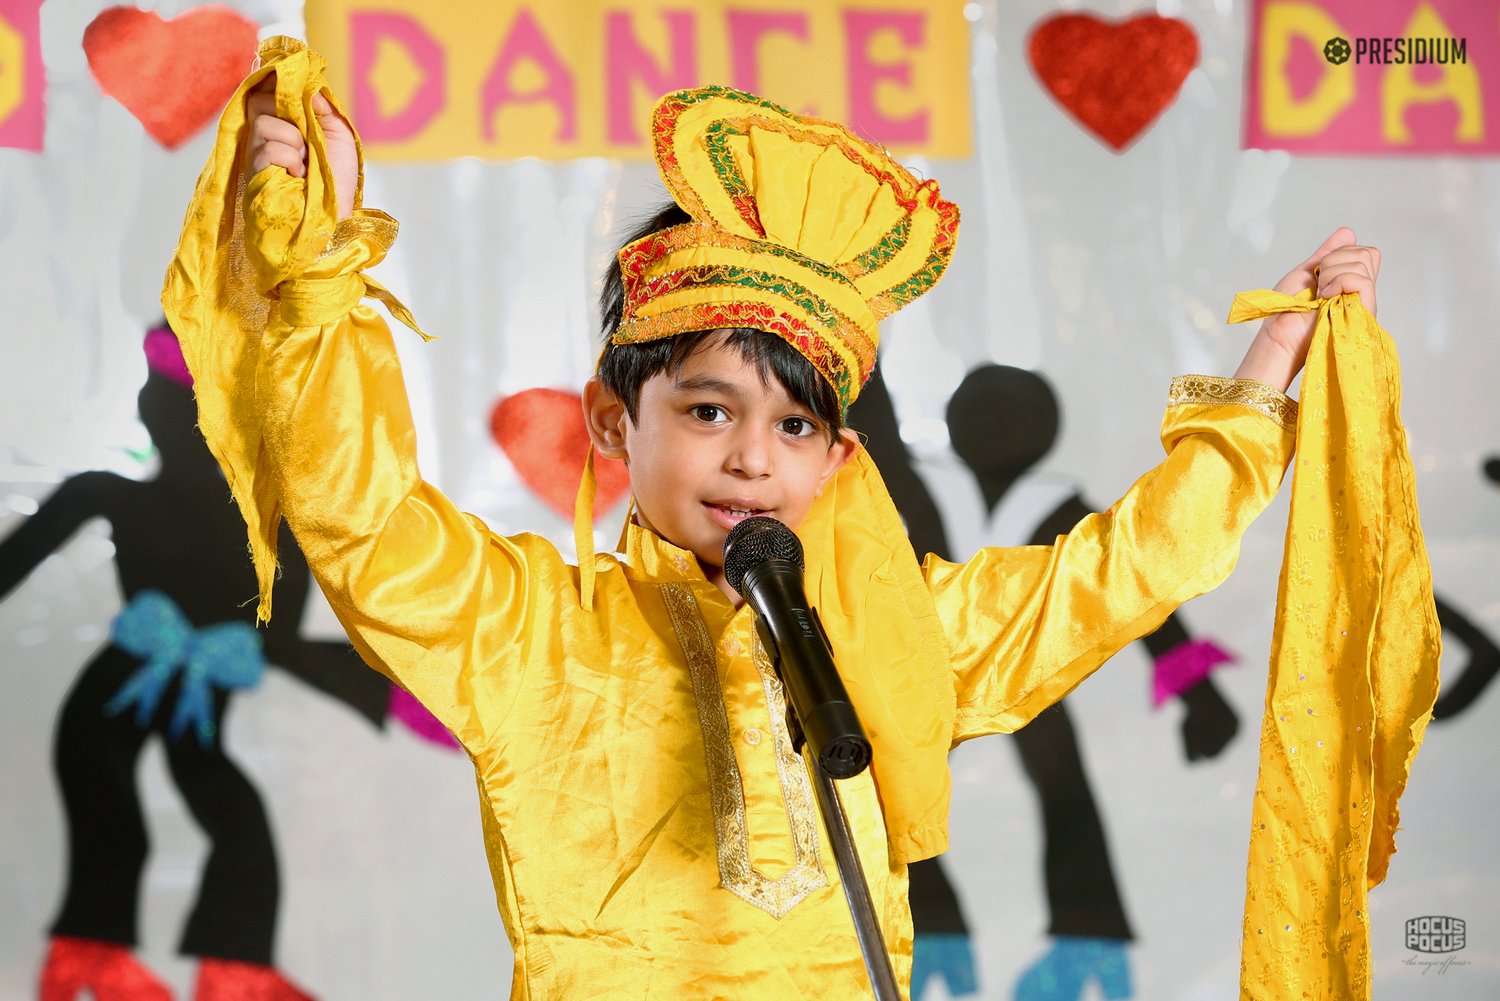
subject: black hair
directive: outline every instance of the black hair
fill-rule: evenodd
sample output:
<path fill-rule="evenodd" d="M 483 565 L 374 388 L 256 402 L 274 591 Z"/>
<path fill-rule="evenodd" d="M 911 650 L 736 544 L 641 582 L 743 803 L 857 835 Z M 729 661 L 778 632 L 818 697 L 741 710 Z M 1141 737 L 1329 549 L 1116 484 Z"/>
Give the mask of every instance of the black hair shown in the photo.
<path fill-rule="evenodd" d="M 695 331 L 632 344 L 614 344 L 611 340 L 624 316 L 624 278 L 616 255 L 605 272 L 600 297 L 600 314 L 605 347 L 597 373 L 604 387 L 620 398 L 633 422 L 637 417 L 640 390 L 646 381 L 660 373 L 677 374 L 699 347 L 722 331 L 712 330 Z M 764 385 L 774 378 L 795 401 L 809 408 L 826 429 L 832 445 L 844 423 L 837 396 L 830 384 L 796 348 L 777 335 L 752 328 L 727 328 L 723 333 L 723 344 L 738 351 L 745 361 L 754 365 Z M 674 203 L 660 209 L 622 240 L 621 247 L 672 226 L 692 221 L 688 213 Z"/>

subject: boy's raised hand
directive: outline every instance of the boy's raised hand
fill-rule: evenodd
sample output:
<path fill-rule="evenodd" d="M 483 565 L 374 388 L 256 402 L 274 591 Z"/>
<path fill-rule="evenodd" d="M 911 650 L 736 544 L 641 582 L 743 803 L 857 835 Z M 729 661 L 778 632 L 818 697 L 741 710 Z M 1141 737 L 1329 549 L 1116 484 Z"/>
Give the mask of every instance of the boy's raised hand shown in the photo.
<path fill-rule="evenodd" d="M 1376 313 L 1375 284 L 1381 261 L 1380 251 L 1374 247 L 1358 245 L 1352 228 L 1340 227 L 1321 244 L 1316 251 L 1273 286 L 1274 291 L 1292 295 L 1312 288 L 1316 298 L 1327 298 L 1346 292 L 1358 292 L 1360 301 L 1373 317 Z M 1317 314 L 1313 312 L 1277 313 L 1264 321 L 1236 376 L 1265 382 L 1285 391 L 1305 363 Z"/>
<path fill-rule="evenodd" d="M 246 94 L 246 117 L 250 125 L 250 137 L 247 146 L 247 177 L 271 166 L 281 167 L 294 177 L 301 178 L 306 174 L 306 141 L 296 125 L 275 115 L 275 77 L 274 72 Z M 324 135 L 328 161 L 332 172 L 340 219 L 352 215 L 354 194 L 358 179 L 358 154 L 352 128 L 335 110 L 323 94 L 317 94 L 313 101 L 313 109 Z"/>
<path fill-rule="evenodd" d="M 1348 227 L 1340 227 L 1323 242 L 1315 252 L 1280 280 L 1272 289 L 1291 295 L 1312 287 L 1316 298 L 1327 298 L 1346 292 L 1358 292 L 1361 302 L 1371 315 L 1376 315 L 1375 283 L 1380 267 L 1380 251 L 1373 247 L 1357 245 L 1355 232 Z M 1282 313 L 1264 321 L 1263 328 L 1271 338 L 1295 357 L 1299 368 L 1305 359 L 1316 319 L 1315 313 Z"/>

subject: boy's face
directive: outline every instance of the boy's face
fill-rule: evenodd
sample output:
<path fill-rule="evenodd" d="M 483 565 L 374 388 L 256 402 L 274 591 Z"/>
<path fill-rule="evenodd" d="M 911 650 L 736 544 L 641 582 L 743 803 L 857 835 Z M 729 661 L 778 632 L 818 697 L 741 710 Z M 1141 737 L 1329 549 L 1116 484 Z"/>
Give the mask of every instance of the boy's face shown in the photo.
<path fill-rule="evenodd" d="M 859 448 L 854 433 L 844 429 L 830 448 L 827 430 L 811 409 L 797 402 L 774 377 L 764 384 L 755 365 L 717 337 L 706 340 L 676 373 L 660 372 L 642 384 L 635 421 L 631 421 L 621 401 L 593 380 L 585 394 L 585 405 L 594 443 L 601 455 L 627 461 L 640 523 L 670 542 L 695 554 L 708 577 L 723 587 L 721 563 L 724 539 L 735 524 L 752 515 L 769 515 L 796 529 L 805 520 L 820 489 Z"/>

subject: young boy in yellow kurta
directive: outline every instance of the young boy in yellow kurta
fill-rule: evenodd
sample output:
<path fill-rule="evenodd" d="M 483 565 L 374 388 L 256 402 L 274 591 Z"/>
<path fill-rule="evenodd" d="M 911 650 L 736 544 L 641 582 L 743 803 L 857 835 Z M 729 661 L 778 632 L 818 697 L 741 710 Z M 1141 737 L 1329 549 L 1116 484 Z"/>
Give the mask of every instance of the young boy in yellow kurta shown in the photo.
<path fill-rule="evenodd" d="M 752 613 L 725 583 L 719 560 L 728 528 L 750 514 L 770 514 L 796 529 L 808 556 L 807 584 L 874 747 L 874 769 L 840 786 L 900 984 L 909 983 L 912 940 L 905 865 L 946 849 L 947 751 L 960 740 L 1021 727 L 1123 646 L 1230 573 L 1243 531 L 1274 495 L 1293 450 L 1295 404 L 1282 394 L 1300 364 L 1310 317 L 1266 325 L 1236 379 L 1189 377 L 1173 382 L 1161 436 L 1168 456 L 1113 506 L 1048 547 L 985 550 L 963 565 L 915 558 L 876 470 L 841 417 L 875 363 L 877 322 L 936 283 L 954 247 L 957 207 L 853 134 L 724 87 L 677 92 L 658 103 L 651 131 L 662 176 L 683 215 L 623 247 L 605 357 L 584 403 L 596 452 L 629 462 L 634 500 L 621 555 L 592 553 L 591 475 L 580 492 L 577 566 L 537 535 L 499 536 L 421 479 L 400 367 L 385 322 L 359 300 L 373 294 L 415 329 L 411 315 L 366 274 L 395 240 L 395 220 L 362 206 L 358 143 L 322 85 L 322 62 L 293 40 L 274 39 L 225 115 L 163 294 L 198 389 L 201 426 L 247 519 L 268 617 L 275 523 L 286 516 L 337 616 L 366 660 L 414 694 L 451 730 L 473 759 L 497 901 L 515 952 L 515 999 L 868 998 L 866 974 L 805 768 L 786 733 L 784 692 L 757 640 Z M 1303 287 L 1321 261 L 1323 290 L 1359 288 L 1373 306 L 1374 253 L 1340 232 L 1284 280 L 1285 292 Z"/>

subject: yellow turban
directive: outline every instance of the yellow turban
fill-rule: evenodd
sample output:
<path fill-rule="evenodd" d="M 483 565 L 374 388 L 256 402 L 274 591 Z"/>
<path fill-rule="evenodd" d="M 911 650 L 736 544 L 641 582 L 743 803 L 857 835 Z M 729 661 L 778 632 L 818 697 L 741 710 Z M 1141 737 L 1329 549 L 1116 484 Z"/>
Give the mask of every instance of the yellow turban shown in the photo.
<path fill-rule="evenodd" d="M 889 155 L 837 124 L 797 115 L 758 97 L 720 85 L 668 93 L 655 107 L 650 127 L 660 174 L 675 200 L 694 220 L 630 243 L 619 255 L 626 294 L 622 321 L 612 340 L 624 344 L 700 330 L 745 326 L 773 333 L 790 342 L 827 380 L 846 409 L 874 368 L 878 343 L 877 322 L 931 288 L 945 271 L 957 238 L 958 206 L 941 198 L 935 181 L 919 181 Z"/>

